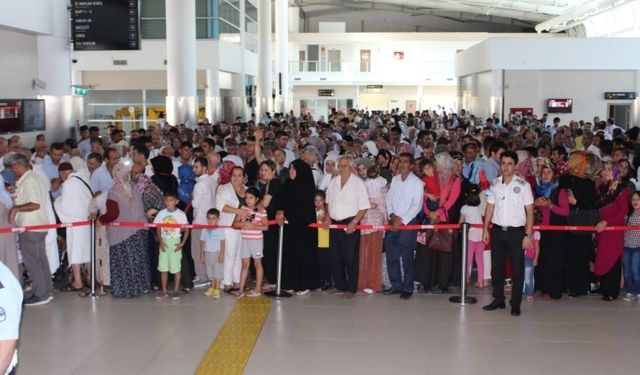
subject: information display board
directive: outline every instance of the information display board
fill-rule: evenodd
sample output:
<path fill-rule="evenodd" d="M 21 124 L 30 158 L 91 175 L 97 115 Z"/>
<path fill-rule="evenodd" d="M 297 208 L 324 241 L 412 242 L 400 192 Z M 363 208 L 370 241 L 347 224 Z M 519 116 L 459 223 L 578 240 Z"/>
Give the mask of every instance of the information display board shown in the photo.
<path fill-rule="evenodd" d="M 17 132 L 22 132 L 22 122 L 21 118 L 22 114 L 22 100 L 8 99 L 0 99 L 0 133 Z"/>
<path fill-rule="evenodd" d="M 26 99 L 22 101 L 22 124 L 23 132 L 40 131 L 45 131 L 45 101 L 41 99 Z"/>
<path fill-rule="evenodd" d="M 138 0 L 71 0 L 72 34 L 74 50 L 80 51 L 95 50 L 138 50 L 140 45 L 138 15 Z"/>

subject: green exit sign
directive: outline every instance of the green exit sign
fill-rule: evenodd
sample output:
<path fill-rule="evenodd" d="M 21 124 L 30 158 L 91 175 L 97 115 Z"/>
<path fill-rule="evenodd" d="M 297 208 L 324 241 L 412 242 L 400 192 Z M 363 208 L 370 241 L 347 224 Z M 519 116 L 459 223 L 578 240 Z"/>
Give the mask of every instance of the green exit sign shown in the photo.
<path fill-rule="evenodd" d="M 75 86 L 73 88 L 73 93 L 74 95 L 85 96 L 88 94 L 89 90 L 89 87 Z"/>

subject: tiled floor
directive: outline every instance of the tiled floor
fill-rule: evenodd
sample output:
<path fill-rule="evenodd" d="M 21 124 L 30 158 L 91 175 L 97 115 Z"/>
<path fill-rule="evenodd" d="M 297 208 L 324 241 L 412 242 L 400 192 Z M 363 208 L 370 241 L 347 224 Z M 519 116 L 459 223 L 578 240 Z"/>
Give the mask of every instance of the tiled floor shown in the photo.
<path fill-rule="evenodd" d="M 274 303 L 244 373 L 261 375 L 276 374 L 475 374 L 620 374 L 637 373 L 640 353 L 640 303 L 604 302 L 594 297 L 525 304 L 520 318 L 509 317 L 508 309 L 494 312 L 482 312 L 481 305 L 489 301 L 489 295 L 481 295 L 479 304 L 465 307 L 449 303 L 448 296 L 418 295 L 408 301 L 400 301 L 397 297 L 377 295 L 358 295 L 354 300 L 344 301 L 338 296 L 314 294 Z M 218 302 L 194 293 L 177 302 L 157 302 L 151 296 L 125 301 L 107 297 L 94 302 L 67 294 L 56 294 L 56 300 L 50 305 L 26 309 L 23 320 L 19 375 L 161 374 L 180 375 L 193 373 L 233 306 L 234 300 L 226 295 Z"/>

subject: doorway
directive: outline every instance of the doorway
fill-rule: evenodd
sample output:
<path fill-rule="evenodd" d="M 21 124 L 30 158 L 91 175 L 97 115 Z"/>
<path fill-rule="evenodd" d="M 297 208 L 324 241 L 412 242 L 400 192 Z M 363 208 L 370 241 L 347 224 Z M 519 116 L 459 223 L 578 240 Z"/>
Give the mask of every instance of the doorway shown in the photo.
<path fill-rule="evenodd" d="M 416 112 L 417 104 L 416 100 L 406 100 L 405 107 L 407 114 Z"/>
<path fill-rule="evenodd" d="M 306 51 L 302 50 L 300 50 L 299 53 L 299 72 L 303 72 L 308 71 L 305 69 L 306 59 Z"/>
<path fill-rule="evenodd" d="M 360 50 L 360 72 L 370 72 L 371 70 L 371 51 L 369 50 Z"/>
<path fill-rule="evenodd" d="M 631 122 L 631 104 L 610 104 L 608 110 L 608 118 L 612 118 L 615 124 L 626 130 L 629 129 Z"/>
<path fill-rule="evenodd" d="M 328 71 L 333 72 L 340 72 L 341 70 L 341 50 L 337 50 L 333 49 L 335 50 L 329 50 L 328 53 L 328 59 L 329 67 Z"/>

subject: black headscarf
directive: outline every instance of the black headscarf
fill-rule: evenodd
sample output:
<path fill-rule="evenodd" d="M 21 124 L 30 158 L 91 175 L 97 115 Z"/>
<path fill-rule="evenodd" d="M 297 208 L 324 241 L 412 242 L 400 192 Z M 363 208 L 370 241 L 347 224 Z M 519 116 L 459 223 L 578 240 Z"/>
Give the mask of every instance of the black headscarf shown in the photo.
<path fill-rule="evenodd" d="M 301 227 L 306 227 L 311 223 L 316 221 L 316 216 L 314 203 L 315 189 L 315 184 L 311 168 L 306 162 L 299 159 L 291 163 L 296 172 L 295 179 L 288 178 L 280 191 L 276 197 L 276 209 L 283 210 L 290 225 Z"/>
<path fill-rule="evenodd" d="M 177 194 L 178 186 L 177 179 L 172 174 L 173 168 L 173 164 L 170 158 L 162 155 L 159 155 L 150 160 L 154 171 L 154 175 L 151 178 L 154 184 L 164 193 L 170 193 Z"/>

